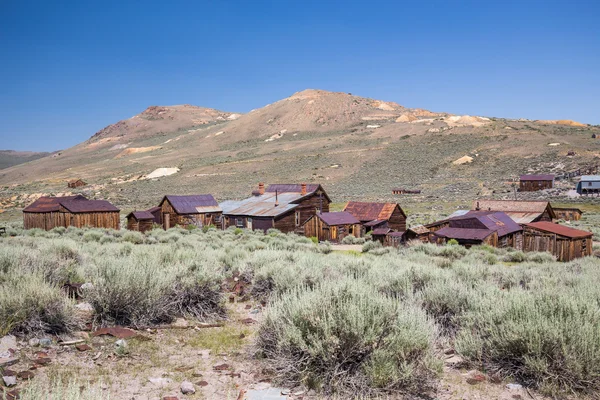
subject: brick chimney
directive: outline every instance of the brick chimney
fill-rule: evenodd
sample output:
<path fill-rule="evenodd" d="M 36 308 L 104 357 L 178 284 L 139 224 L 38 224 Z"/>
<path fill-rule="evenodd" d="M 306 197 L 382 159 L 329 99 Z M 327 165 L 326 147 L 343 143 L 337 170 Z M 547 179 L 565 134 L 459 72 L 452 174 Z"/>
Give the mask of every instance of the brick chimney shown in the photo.
<path fill-rule="evenodd" d="M 266 192 L 265 191 L 264 183 L 260 182 L 258 185 L 258 191 L 260 195 L 262 195 Z"/>
<path fill-rule="evenodd" d="M 275 202 L 274 206 L 277 207 L 279 206 L 278 197 L 278 192 L 276 189 L 275 194 Z"/>
<path fill-rule="evenodd" d="M 307 194 L 307 187 L 306 183 L 302 183 L 301 186 L 301 195 L 303 196 Z"/>

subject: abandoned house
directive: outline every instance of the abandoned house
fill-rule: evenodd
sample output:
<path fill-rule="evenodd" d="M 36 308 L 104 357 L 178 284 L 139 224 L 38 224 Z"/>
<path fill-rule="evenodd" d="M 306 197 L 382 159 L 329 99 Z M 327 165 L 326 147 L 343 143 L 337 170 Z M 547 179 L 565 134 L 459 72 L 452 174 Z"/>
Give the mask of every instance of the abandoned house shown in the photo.
<path fill-rule="evenodd" d="M 363 227 L 361 236 L 366 233 L 379 229 L 376 234 L 385 236 L 388 233 L 383 233 L 383 229 L 387 229 L 394 231 L 404 232 L 406 229 L 406 215 L 398 203 L 386 203 L 360 202 L 350 201 L 345 206 L 344 211 L 348 212 L 360 221 Z"/>
<path fill-rule="evenodd" d="M 154 207 L 150 209 L 143 211 L 136 211 L 132 212 L 126 216 L 127 222 L 127 229 L 129 230 L 143 232 L 153 229 L 154 224 L 161 225 L 160 214 L 161 207 Z"/>
<path fill-rule="evenodd" d="M 73 179 L 68 182 L 68 187 L 71 188 L 77 188 L 82 187 L 87 185 L 88 184 L 81 179 Z"/>
<path fill-rule="evenodd" d="M 352 235 L 360 238 L 361 228 L 360 222 L 351 213 L 343 212 L 328 212 L 320 214 L 316 214 L 308 219 L 304 224 L 304 234 L 308 237 L 315 237 L 320 241 L 329 241 L 335 243 L 339 243 L 347 236 Z"/>
<path fill-rule="evenodd" d="M 425 243 L 429 242 L 430 229 L 423 225 L 417 225 L 407 229 L 404 236 L 406 241 L 414 240 L 418 240 Z"/>
<path fill-rule="evenodd" d="M 405 236 L 407 232 L 389 232 L 385 237 L 384 242 L 384 246 L 396 247 L 397 248 L 399 247 L 407 241 Z"/>
<path fill-rule="evenodd" d="M 583 175 L 578 183 L 576 188 L 577 192 L 581 195 L 592 195 L 596 194 L 596 195 L 600 196 L 600 175 Z"/>
<path fill-rule="evenodd" d="M 89 200 L 80 194 L 75 196 L 53 197 L 42 196 L 23 210 L 23 220 L 25 229 L 37 228 L 47 230 L 57 227 L 67 227 L 71 226 L 79 228 L 85 227 L 106 228 L 119 229 L 120 221 L 120 210 L 109 202 L 104 200 Z"/>
<path fill-rule="evenodd" d="M 252 197 L 239 201 L 225 201 L 220 204 L 223 210 L 223 218 L 222 225 L 224 230 L 232 226 L 243 228 L 266 231 L 272 227 L 286 233 L 293 232 L 304 233 L 303 225 L 310 218 L 319 213 L 328 213 L 331 200 L 320 184 L 271 184 L 265 189 L 264 183 L 259 183 L 258 190 L 252 191 Z"/>
<path fill-rule="evenodd" d="M 160 220 L 164 229 L 168 229 L 177 226 L 193 226 L 200 227 L 212 225 L 220 226 L 222 212 L 221 208 L 212 195 L 208 194 L 200 195 L 166 195 L 162 200 L 160 204 Z"/>
<path fill-rule="evenodd" d="M 555 213 L 556 219 L 561 219 L 565 221 L 580 221 L 583 211 L 577 208 L 570 208 L 556 207 L 552 207 Z"/>
<path fill-rule="evenodd" d="M 523 250 L 528 251 L 542 251 L 549 252 L 555 256 L 558 261 L 570 261 L 576 258 L 588 256 L 592 254 L 592 233 L 568 227 L 554 223 L 543 221 L 524 225 L 523 238 Z"/>
<path fill-rule="evenodd" d="M 448 225 L 434 232 L 435 241 L 440 244 L 452 239 L 456 240 L 458 243 L 467 247 L 484 244 L 499 248 L 512 247 L 518 249 L 522 249 L 522 228 L 507 215 L 501 212 L 477 211 L 479 212 L 471 212 L 462 216 L 455 217 L 448 220 Z"/>
<path fill-rule="evenodd" d="M 553 175 L 546 174 L 544 175 L 521 175 L 519 185 L 519 191 L 524 192 L 528 192 L 549 189 L 553 188 L 555 176 Z"/>
<path fill-rule="evenodd" d="M 541 221 L 547 221 L 552 222 L 556 217 L 551 204 L 547 201 L 528 201 L 506 200 L 477 200 L 473 202 L 472 211 L 493 211 L 502 212 L 506 214 L 519 224 L 522 224 Z"/>

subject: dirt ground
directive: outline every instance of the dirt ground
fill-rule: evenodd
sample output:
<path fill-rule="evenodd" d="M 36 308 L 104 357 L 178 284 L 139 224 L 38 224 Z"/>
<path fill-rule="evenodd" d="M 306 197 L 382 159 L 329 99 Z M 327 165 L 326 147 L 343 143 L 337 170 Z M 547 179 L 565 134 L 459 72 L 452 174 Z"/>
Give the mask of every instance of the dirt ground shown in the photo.
<path fill-rule="evenodd" d="M 301 388 L 278 388 L 272 386 L 267 364 L 253 358 L 252 341 L 263 311 L 258 303 L 229 303 L 229 320 L 221 326 L 207 327 L 181 319 L 169 327 L 131 332 L 137 336 L 124 339 L 127 347 L 119 346 L 119 338 L 108 335 L 97 335 L 93 332 L 79 332 L 70 337 L 54 338 L 51 346 L 43 347 L 18 340 L 15 356 L 20 362 L 5 368 L 4 374 L 17 374 L 17 385 L 10 390 L 26 387 L 29 379 L 45 382 L 59 378 L 65 381 L 74 380 L 99 384 L 111 399 L 144 400 L 179 399 L 234 399 L 238 400 L 309 399 L 324 398 L 313 391 L 307 391 Z M 508 388 L 509 381 L 497 381 L 477 371 L 469 371 L 454 363 L 461 359 L 448 350 L 443 374 L 437 388 L 430 393 L 423 393 L 422 398 L 443 400 L 458 399 L 472 400 L 487 399 L 542 399 L 543 397 L 523 388 Z M 185 381 L 192 383 L 196 393 L 182 395 L 181 384 Z"/>

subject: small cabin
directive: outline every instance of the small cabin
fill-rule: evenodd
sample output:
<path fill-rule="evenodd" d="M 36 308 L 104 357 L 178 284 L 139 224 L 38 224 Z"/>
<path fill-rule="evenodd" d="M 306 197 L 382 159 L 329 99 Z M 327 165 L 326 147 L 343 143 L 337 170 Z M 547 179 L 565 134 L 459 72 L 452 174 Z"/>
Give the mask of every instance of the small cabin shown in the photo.
<path fill-rule="evenodd" d="M 38 228 L 48 230 L 58 227 L 74 227 L 81 228 L 86 227 L 119 229 L 120 221 L 120 210 L 109 202 L 104 200 L 88 200 L 85 196 L 78 195 L 76 196 L 52 197 L 45 196 L 41 197 L 23 210 L 24 226 L 25 229 Z"/>
<path fill-rule="evenodd" d="M 577 208 L 571 208 L 553 207 L 556 217 L 556 219 L 561 219 L 565 221 L 580 221 L 583 211 Z"/>
<path fill-rule="evenodd" d="M 304 232 L 307 237 L 315 237 L 320 241 L 327 241 L 335 243 L 339 243 L 347 236 L 351 235 L 356 237 L 360 237 L 361 229 L 360 221 L 349 213 L 345 212 L 328 212 L 315 215 L 309 218 L 304 224 Z"/>
<path fill-rule="evenodd" d="M 398 203 L 393 203 L 359 202 L 354 201 L 350 201 L 345 206 L 344 211 L 348 212 L 361 222 L 363 229 L 363 234 L 379 229 L 382 233 L 384 228 L 390 231 L 395 231 L 404 232 L 406 229 L 406 222 L 407 216 Z"/>
<path fill-rule="evenodd" d="M 600 196 L 600 175 L 583 175 L 578 183 L 576 188 L 577 192 L 581 195 L 595 195 Z"/>
<path fill-rule="evenodd" d="M 81 179 L 73 179 L 68 182 L 68 187 L 71 188 L 77 188 L 82 187 L 87 185 L 88 184 Z"/>
<path fill-rule="evenodd" d="M 519 191 L 524 192 L 538 191 L 553 188 L 555 176 L 548 174 L 542 175 L 521 175 L 519 185 Z"/>
<path fill-rule="evenodd" d="M 421 241 L 421 242 L 425 243 L 429 242 L 430 229 L 429 229 L 423 225 L 418 225 L 408 228 L 404 236 L 406 241 L 417 240 Z"/>
<path fill-rule="evenodd" d="M 202 194 L 200 195 L 166 195 L 159 204 L 160 210 L 160 220 L 165 230 L 177 226 L 193 226 L 200 227 L 212 225 L 220 226 L 221 222 L 222 209 L 211 194 Z"/>
<path fill-rule="evenodd" d="M 384 246 L 396 247 L 397 248 L 404 244 L 406 241 L 406 232 L 390 232 L 386 234 L 384 241 Z"/>
<path fill-rule="evenodd" d="M 575 229 L 551 222 L 542 221 L 524 225 L 523 238 L 523 251 L 542 251 L 549 252 L 555 256 L 558 261 L 570 261 L 581 257 L 590 256 L 592 253 L 592 233 L 586 231 Z"/>
<path fill-rule="evenodd" d="M 480 211 L 478 212 L 471 212 L 464 215 L 452 218 L 448 220 L 448 225 L 434 232 L 435 241 L 440 244 L 452 239 L 457 241 L 461 245 L 468 247 L 485 244 L 495 247 L 503 248 L 510 247 L 518 249 L 522 249 L 522 228 L 507 215 L 501 212 L 490 212 Z"/>
<path fill-rule="evenodd" d="M 160 207 L 154 207 L 150 209 L 143 211 L 136 211 L 132 212 L 126 216 L 127 222 L 127 229 L 129 230 L 142 232 L 142 233 L 153 229 L 154 224 L 160 224 Z"/>

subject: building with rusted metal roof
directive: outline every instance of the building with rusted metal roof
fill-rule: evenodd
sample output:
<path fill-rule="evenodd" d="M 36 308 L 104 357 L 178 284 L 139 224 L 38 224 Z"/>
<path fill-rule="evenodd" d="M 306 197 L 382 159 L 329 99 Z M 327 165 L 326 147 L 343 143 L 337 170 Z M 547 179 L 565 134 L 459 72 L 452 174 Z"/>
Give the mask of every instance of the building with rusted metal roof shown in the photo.
<path fill-rule="evenodd" d="M 164 229 L 168 229 L 177 226 L 193 226 L 200 227 L 212 225 L 220 226 L 221 222 L 222 210 L 218 203 L 211 194 L 203 194 L 199 195 L 166 195 L 159 204 L 160 210 L 160 219 Z"/>
<path fill-rule="evenodd" d="M 291 232 L 304 233 L 303 225 L 310 218 L 318 213 L 325 213 L 329 211 L 330 198 L 320 184 L 271 184 L 265 189 L 264 183 L 259 183 L 258 190 L 254 190 L 251 197 L 240 201 L 226 201 L 219 204 L 223 210 L 223 229 L 233 226 L 248 229 L 268 231 L 271 227 L 286 233 Z"/>
<path fill-rule="evenodd" d="M 404 236 L 406 241 L 415 240 L 419 240 L 425 243 L 429 242 L 429 238 L 430 230 L 426 226 L 422 225 L 417 225 L 407 229 Z"/>
<path fill-rule="evenodd" d="M 351 201 L 344 206 L 344 211 L 348 212 L 360 221 L 363 226 L 363 233 L 371 232 L 377 229 L 381 229 L 386 228 L 392 231 L 399 231 L 404 232 L 406 229 L 406 215 L 398 203 L 393 203 L 359 202 Z"/>
<path fill-rule="evenodd" d="M 104 200 L 89 200 L 80 194 L 75 196 L 53 197 L 41 197 L 23 210 L 24 226 L 25 229 L 37 228 L 48 230 L 58 227 L 67 227 L 72 226 L 80 228 L 85 227 L 91 227 L 119 229 L 120 219 L 120 210 L 109 202 Z"/>
<path fill-rule="evenodd" d="M 449 219 L 447 225 L 433 233 L 437 243 L 444 243 L 449 240 L 454 239 L 460 244 L 468 247 L 475 245 L 487 244 L 494 247 L 498 247 L 502 248 L 509 247 L 520 249 L 522 248 L 522 228 L 507 215 L 501 212 L 479 211 Z"/>
<path fill-rule="evenodd" d="M 528 251 L 542 251 L 549 252 L 555 256 L 558 261 L 569 261 L 578 258 L 592 255 L 592 239 L 593 235 L 591 232 L 575 229 L 551 222 L 542 221 L 526 224 L 524 225 L 523 238 L 523 250 Z"/>
<path fill-rule="evenodd" d="M 542 221 L 547 221 L 552 222 L 556 217 L 551 204 L 547 201 L 529 201 L 507 200 L 475 200 L 472 205 L 471 211 L 496 211 L 505 213 L 515 221 L 520 224 Z"/>
<path fill-rule="evenodd" d="M 307 237 L 315 237 L 320 241 L 329 241 L 335 243 L 339 243 L 347 236 L 352 235 L 360 238 L 361 228 L 360 222 L 352 214 L 343 211 L 341 212 L 328 212 L 315 215 L 311 217 L 303 224 L 304 232 Z"/>
<path fill-rule="evenodd" d="M 523 192 L 538 191 L 553 188 L 555 176 L 550 174 L 541 174 L 539 175 L 521 175 L 519 182 L 519 191 Z"/>

